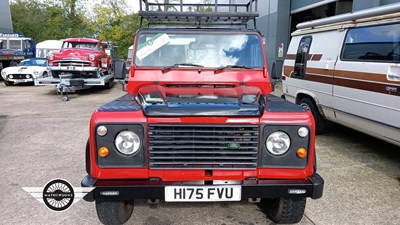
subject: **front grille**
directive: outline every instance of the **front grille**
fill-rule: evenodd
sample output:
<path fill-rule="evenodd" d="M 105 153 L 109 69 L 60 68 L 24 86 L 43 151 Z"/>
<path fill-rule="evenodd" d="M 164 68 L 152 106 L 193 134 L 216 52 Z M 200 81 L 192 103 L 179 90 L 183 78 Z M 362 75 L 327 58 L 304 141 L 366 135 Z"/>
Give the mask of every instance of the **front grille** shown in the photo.
<path fill-rule="evenodd" d="M 148 134 L 150 168 L 199 168 L 222 169 L 253 168 L 257 167 L 259 130 L 258 125 L 242 125 L 244 124 L 228 125 L 214 124 L 206 125 L 166 124 L 150 124 Z"/>
<path fill-rule="evenodd" d="M 28 78 L 26 78 L 26 75 L 28 74 L 10 74 L 14 77 L 11 79 L 25 79 L 32 78 L 32 77 L 30 74 Z M 8 76 L 11 80 L 10 75 L 8 75 Z"/>
<path fill-rule="evenodd" d="M 74 61 L 66 60 L 63 60 L 59 61 L 55 61 L 51 64 L 54 66 L 68 66 L 83 67 L 87 67 L 91 66 L 91 63 L 87 61 L 80 61 L 72 60 Z"/>

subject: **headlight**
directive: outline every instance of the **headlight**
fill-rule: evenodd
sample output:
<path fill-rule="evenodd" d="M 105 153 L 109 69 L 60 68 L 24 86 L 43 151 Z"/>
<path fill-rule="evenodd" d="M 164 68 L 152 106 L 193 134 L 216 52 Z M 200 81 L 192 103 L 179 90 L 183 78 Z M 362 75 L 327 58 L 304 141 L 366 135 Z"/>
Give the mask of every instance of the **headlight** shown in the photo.
<path fill-rule="evenodd" d="M 267 149 L 271 154 L 276 155 L 281 155 L 287 152 L 290 146 L 290 139 L 288 135 L 284 132 L 280 131 L 276 131 L 276 132 L 271 133 L 268 137 L 266 141 L 266 145 Z"/>
<path fill-rule="evenodd" d="M 6 72 L 5 71 L 1 71 L 1 75 L 4 76 L 6 75 Z"/>
<path fill-rule="evenodd" d="M 12 79 L 13 79 L 13 75 L 9 75 L 9 78 Z"/>
<path fill-rule="evenodd" d="M 27 75 L 25 76 L 27 80 L 28 79 L 30 78 L 30 75 Z"/>
<path fill-rule="evenodd" d="M 305 127 L 300 127 L 298 130 L 298 135 L 301 137 L 307 137 L 309 133 L 308 129 Z"/>
<path fill-rule="evenodd" d="M 33 73 L 34 75 L 38 75 L 39 73 L 39 71 L 34 70 Z"/>
<path fill-rule="evenodd" d="M 47 57 L 49 61 L 50 60 L 54 60 L 54 55 L 52 53 L 48 53 Z"/>
<path fill-rule="evenodd" d="M 91 54 L 89 58 L 90 58 L 91 61 L 94 61 L 95 59 L 95 55 Z"/>
<path fill-rule="evenodd" d="M 139 137 L 136 133 L 132 131 L 127 130 L 119 133 L 115 139 L 115 145 L 118 151 L 123 154 L 128 155 L 134 154 L 135 153 L 140 149 L 141 141 Z"/>

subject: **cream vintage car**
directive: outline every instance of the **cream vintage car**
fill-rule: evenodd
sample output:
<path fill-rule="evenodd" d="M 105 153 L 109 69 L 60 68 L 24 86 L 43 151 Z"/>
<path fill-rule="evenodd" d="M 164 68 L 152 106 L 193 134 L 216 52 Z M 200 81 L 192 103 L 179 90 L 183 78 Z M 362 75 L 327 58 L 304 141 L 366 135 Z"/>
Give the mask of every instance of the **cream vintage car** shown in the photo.
<path fill-rule="evenodd" d="M 32 59 L 27 59 L 20 62 L 18 66 L 12 67 L 8 67 L 1 70 L 1 75 L 3 79 L 6 86 L 9 86 L 20 83 L 33 83 L 35 79 L 48 76 L 47 63 L 47 58 L 30 58 Z"/>

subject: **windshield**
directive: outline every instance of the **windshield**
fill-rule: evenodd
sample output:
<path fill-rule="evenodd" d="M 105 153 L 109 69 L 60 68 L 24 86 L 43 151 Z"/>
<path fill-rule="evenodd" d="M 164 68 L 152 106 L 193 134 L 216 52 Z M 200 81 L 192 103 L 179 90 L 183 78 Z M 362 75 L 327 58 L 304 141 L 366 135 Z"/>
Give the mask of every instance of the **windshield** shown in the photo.
<path fill-rule="evenodd" d="M 19 50 L 23 49 L 21 47 L 21 40 L 9 40 L 9 49 Z"/>
<path fill-rule="evenodd" d="M 143 33 L 139 35 L 135 56 L 135 64 L 139 67 L 160 67 L 171 66 L 175 64 L 194 64 L 206 67 L 215 68 L 225 66 L 240 66 L 252 68 L 259 68 L 263 66 L 263 58 L 259 36 L 255 34 L 216 33 L 189 33 L 167 32 L 161 33 Z"/>
<path fill-rule="evenodd" d="M 64 42 L 62 48 L 80 48 L 93 49 L 97 49 L 97 43 L 93 43 L 77 42 Z"/>
<path fill-rule="evenodd" d="M 47 65 L 47 60 L 45 59 L 27 59 L 29 60 L 24 60 L 20 62 L 19 66 L 41 66 L 46 67 Z"/>

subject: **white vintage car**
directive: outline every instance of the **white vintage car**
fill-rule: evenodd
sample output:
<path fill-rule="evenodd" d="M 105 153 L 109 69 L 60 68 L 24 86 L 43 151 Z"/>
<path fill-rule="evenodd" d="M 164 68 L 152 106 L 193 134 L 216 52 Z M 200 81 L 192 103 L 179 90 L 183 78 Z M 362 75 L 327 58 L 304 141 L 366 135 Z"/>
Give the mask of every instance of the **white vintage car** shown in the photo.
<path fill-rule="evenodd" d="M 27 59 L 20 62 L 18 66 L 12 67 L 8 67 L 1 70 L 1 75 L 3 79 L 6 86 L 10 86 L 14 84 L 23 83 L 34 82 L 34 80 L 38 78 L 47 77 L 49 73 L 47 69 L 47 59 L 43 58 L 30 58 L 32 59 Z"/>

